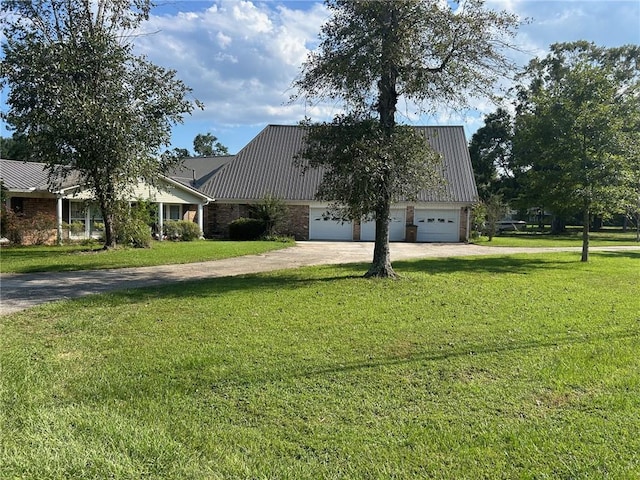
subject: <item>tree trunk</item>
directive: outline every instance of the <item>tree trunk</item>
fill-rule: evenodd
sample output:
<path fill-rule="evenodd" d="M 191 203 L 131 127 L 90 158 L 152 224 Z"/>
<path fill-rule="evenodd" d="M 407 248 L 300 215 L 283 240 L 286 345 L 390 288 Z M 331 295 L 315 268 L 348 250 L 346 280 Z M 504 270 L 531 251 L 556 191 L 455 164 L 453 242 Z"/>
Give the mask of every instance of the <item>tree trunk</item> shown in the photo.
<path fill-rule="evenodd" d="M 103 214 L 104 228 L 104 234 L 105 236 L 104 249 L 110 249 L 116 247 L 116 236 L 114 224 L 114 217 L 112 213 L 106 213 L 103 209 L 102 214 Z"/>
<path fill-rule="evenodd" d="M 393 1 L 386 4 L 383 21 L 385 26 L 384 31 L 381 62 L 382 66 L 380 78 L 378 82 L 378 98 L 377 109 L 381 127 L 388 137 L 392 135 L 395 125 L 395 115 L 398 96 L 396 87 L 398 74 L 394 59 L 393 51 L 397 47 L 396 34 L 398 24 L 397 13 Z M 391 202 L 388 185 L 390 181 L 390 172 L 384 170 L 380 187 L 380 200 L 375 210 L 376 230 L 373 261 L 371 267 L 364 277 L 396 278 L 397 276 L 392 267 L 390 258 L 389 237 L 389 229 Z"/>
<path fill-rule="evenodd" d="M 378 277 L 376 278 L 396 278 L 397 276 L 391 265 L 389 242 L 389 234 L 390 200 L 387 196 L 383 201 L 381 201 L 376 209 L 376 226 L 374 252 L 372 264 L 364 278 Z"/>
<path fill-rule="evenodd" d="M 590 212 L 588 208 L 585 208 L 583 221 L 582 242 L 582 249 L 581 262 L 587 262 L 589 258 L 589 236 L 590 216 Z"/>

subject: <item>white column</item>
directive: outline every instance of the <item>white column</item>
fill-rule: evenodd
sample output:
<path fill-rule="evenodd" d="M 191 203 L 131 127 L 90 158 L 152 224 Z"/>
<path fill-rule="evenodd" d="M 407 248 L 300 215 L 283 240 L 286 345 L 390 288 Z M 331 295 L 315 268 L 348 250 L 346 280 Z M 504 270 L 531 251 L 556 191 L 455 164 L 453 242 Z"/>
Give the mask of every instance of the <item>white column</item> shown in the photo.
<path fill-rule="evenodd" d="M 90 240 L 91 236 L 91 206 L 88 204 L 86 204 L 85 213 L 85 238 Z"/>
<path fill-rule="evenodd" d="M 57 244 L 61 246 L 63 241 L 62 234 L 63 236 L 62 226 L 63 208 L 63 204 L 62 197 L 58 195 L 57 200 L 56 218 L 57 234 Z"/>
<path fill-rule="evenodd" d="M 203 204 L 199 203 L 197 207 L 197 218 L 198 226 L 200 230 L 201 234 L 202 237 L 204 233 L 203 228 Z"/>
<path fill-rule="evenodd" d="M 163 209 L 163 202 L 158 202 L 158 227 L 159 233 L 158 231 L 159 236 L 159 240 L 162 241 L 163 237 L 163 216 L 164 218 Z"/>

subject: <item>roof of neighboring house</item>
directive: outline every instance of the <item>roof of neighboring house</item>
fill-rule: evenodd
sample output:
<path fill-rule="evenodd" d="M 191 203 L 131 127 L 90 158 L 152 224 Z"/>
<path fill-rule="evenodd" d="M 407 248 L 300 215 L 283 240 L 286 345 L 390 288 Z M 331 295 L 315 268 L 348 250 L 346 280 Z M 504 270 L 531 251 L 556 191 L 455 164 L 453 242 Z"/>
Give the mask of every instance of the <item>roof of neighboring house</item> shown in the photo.
<path fill-rule="evenodd" d="M 48 179 L 48 173 L 46 164 L 38 162 L 31 162 L 0 159 L 0 177 L 5 188 L 11 192 L 48 192 L 55 193 L 58 191 L 76 187 L 78 186 L 78 175 L 72 172 L 65 178 L 59 181 L 57 185 L 50 185 Z"/>
<path fill-rule="evenodd" d="M 314 169 L 302 174 L 302 168 L 295 164 L 295 158 L 304 143 L 304 128 L 299 126 L 269 125 L 235 156 L 222 166 L 207 180 L 200 184 L 198 188 L 218 201 L 231 200 L 258 200 L 269 194 L 290 201 L 304 201 L 315 200 L 315 195 L 323 173 L 321 169 Z M 421 192 L 418 200 L 424 202 L 449 202 L 472 203 L 477 201 L 478 196 L 463 126 L 447 126 L 445 127 L 415 127 L 422 131 L 434 149 L 443 155 L 443 165 L 446 184 L 436 192 Z"/>

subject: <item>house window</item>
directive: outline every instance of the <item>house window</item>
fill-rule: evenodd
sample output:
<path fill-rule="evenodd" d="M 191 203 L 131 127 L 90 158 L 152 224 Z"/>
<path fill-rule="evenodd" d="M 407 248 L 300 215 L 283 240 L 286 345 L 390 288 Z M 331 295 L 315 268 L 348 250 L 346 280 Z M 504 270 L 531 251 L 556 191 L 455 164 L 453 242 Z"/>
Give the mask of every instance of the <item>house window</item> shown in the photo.
<path fill-rule="evenodd" d="M 89 223 L 89 230 L 90 234 L 96 236 L 100 234 L 104 228 L 103 218 L 100 209 L 93 205 L 87 206 L 85 202 L 71 201 L 69 203 L 69 223 L 71 226 L 71 233 L 76 236 L 81 235 L 81 236 L 86 235 L 87 220 Z"/>
<path fill-rule="evenodd" d="M 80 223 L 82 224 L 82 232 L 84 232 L 84 228 L 86 220 L 86 213 L 85 206 L 83 202 L 69 202 L 69 225 Z M 77 228 L 72 228 L 73 233 L 78 233 L 79 227 Z"/>
<path fill-rule="evenodd" d="M 11 208 L 14 212 L 19 214 L 24 212 L 24 198 L 22 197 L 13 197 L 10 199 L 11 203 Z"/>
<path fill-rule="evenodd" d="M 164 210 L 164 220 L 182 220 L 182 205 L 178 204 L 166 204 Z"/>

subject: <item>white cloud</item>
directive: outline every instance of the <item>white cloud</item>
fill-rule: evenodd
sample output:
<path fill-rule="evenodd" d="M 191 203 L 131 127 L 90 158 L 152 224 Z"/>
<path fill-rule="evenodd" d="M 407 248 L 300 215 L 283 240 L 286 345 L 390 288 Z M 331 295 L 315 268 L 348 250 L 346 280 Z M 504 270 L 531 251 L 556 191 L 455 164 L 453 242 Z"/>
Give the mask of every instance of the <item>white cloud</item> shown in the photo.
<path fill-rule="evenodd" d="M 306 116 L 321 120 L 330 118 L 342 110 L 339 104 L 288 104 L 290 87 L 309 51 L 317 45 L 321 26 L 328 19 L 328 11 L 320 1 L 249 0 L 183 1 L 169 0 L 158 8 L 143 26 L 143 35 L 136 39 L 136 50 L 157 64 L 177 71 L 180 78 L 193 89 L 193 96 L 203 102 L 206 108 L 185 119 L 186 124 L 176 129 L 184 138 L 175 138 L 175 146 L 189 146 L 195 134 L 204 131 L 220 132 L 220 141 L 227 141 L 222 133 L 231 135 L 241 130 L 248 132 L 237 146 L 249 140 L 256 131 L 268 123 L 294 123 Z M 585 39 L 606 47 L 640 42 L 640 4 L 635 0 L 590 1 L 586 0 L 487 0 L 488 7 L 517 14 L 521 18 L 531 18 L 531 22 L 521 28 L 515 42 L 521 51 L 512 53 L 513 59 L 522 66 L 536 56 L 545 56 L 551 43 Z M 404 121 L 415 124 L 465 123 L 468 130 L 479 123 L 482 115 L 495 110 L 495 105 L 479 100 L 473 102 L 474 112 L 466 116 L 449 112 L 427 116 L 421 115 L 413 105 L 398 105 Z"/>

